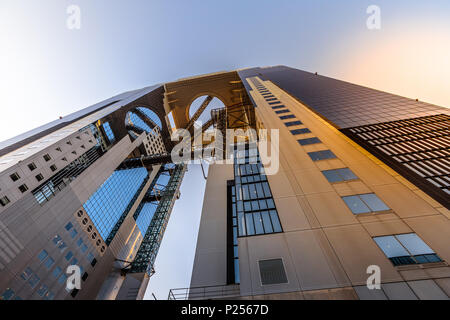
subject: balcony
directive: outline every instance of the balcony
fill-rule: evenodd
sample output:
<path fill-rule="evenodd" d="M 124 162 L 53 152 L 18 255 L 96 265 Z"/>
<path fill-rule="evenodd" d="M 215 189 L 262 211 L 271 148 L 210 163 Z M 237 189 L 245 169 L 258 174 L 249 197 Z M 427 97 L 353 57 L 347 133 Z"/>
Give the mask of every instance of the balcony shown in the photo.
<path fill-rule="evenodd" d="M 236 285 L 216 286 L 196 287 L 171 289 L 169 293 L 168 300 L 197 300 L 220 299 L 231 299 L 236 298 L 240 296 L 240 287 L 237 283 Z"/>

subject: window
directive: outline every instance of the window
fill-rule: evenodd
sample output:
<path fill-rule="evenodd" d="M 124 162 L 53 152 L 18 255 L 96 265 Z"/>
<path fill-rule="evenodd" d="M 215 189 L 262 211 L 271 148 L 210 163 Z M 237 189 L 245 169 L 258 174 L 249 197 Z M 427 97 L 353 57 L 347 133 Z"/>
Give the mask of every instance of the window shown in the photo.
<path fill-rule="evenodd" d="M 20 175 L 16 172 L 10 175 L 11 180 L 15 182 L 16 181 L 20 179 Z"/>
<path fill-rule="evenodd" d="M 45 295 L 44 299 L 47 300 L 53 300 L 55 296 L 55 294 L 49 291 L 45 294 Z"/>
<path fill-rule="evenodd" d="M 49 257 L 48 257 L 44 264 L 47 269 L 50 269 L 53 265 L 55 261 L 53 258 Z"/>
<path fill-rule="evenodd" d="M 50 161 L 51 160 L 51 156 L 49 154 L 45 154 L 43 157 L 46 162 Z"/>
<path fill-rule="evenodd" d="M 70 263 L 70 265 L 77 265 L 78 261 L 78 259 L 74 258 L 73 258 Z"/>
<path fill-rule="evenodd" d="M 48 291 L 48 287 L 45 285 L 41 285 L 41 287 L 36 291 L 39 296 L 43 297 L 46 292 Z"/>
<path fill-rule="evenodd" d="M 379 247 L 395 266 L 404 265 L 428 263 L 441 262 L 442 260 L 423 240 L 414 233 L 408 233 L 410 234 L 405 234 L 377 237 L 373 238 Z"/>
<path fill-rule="evenodd" d="M 283 120 L 291 119 L 295 119 L 295 116 L 293 115 L 287 115 L 283 116 L 280 116 L 280 119 Z"/>
<path fill-rule="evenodd" d="M 32 163 L 28 164 L 28 167 L 30 171 L 32 171 L 36 169 L 37 167 L 33 161 Z"/>
<path fill-rule="evenodd" d="M 280 103 L 282 102 L 276 101 L 274 102 L 269 102 L 269 105 L 275 105 Z"/>
<path fill-rule="evenodd" d="M 62 271 L 63 270 L 59 267 L 57 267 L 53 270 L 52 275 L 56 278 L 58 278 L 60 275 Z"/>
<path fill-rule="evenodd" d="M 39 253 L 38 258 L 41 262 L 42 261 L 48 256 L 48 254 L 46 250 L 43 250 Z"/>
<path fill-rule="evenodd" d="M 83 243 L 83 242 L 82 238 L 79 238 L 77 242 L 77 245 L 80 247 Z"/>
<path fill-rule="evenodd" d="M 57 170 L 56 164 L 55 166 L 54 164 L 50 166 L 50 168 L 52 171 L 53 172 Z"/>
<path fill-rule="evenodd" d="M 282 109 L 284 110 L 275 111 L 276 114 L 281 114 L 291 112 L 287 109 Z"/>
<path fill-rule="evenodd" d="M 282 259 L 272 259 L 270 260 L 262 260 L 258 261 L 259 265 L 261 281 L 261 285 L 268 285 L 288 283 L 288 282 L 285 270 Z"/>
<path fill-rule="evenodd" d="M 90 252 L 89 254 L 88 252 L 87 258 L 90 263 L 92 263 L 92 262 L 95 258 L 95 256 Z"/>
<path fill-rule="evenodd" d="M 41 173 L 35 176 L 35 177 L 38 182 L 42 181 L 44 178 L 42 174 Z"/>
<path fill-rule="evenodd" d="M 5 197 L 0 198 L 0 203 L 2 206 L 6 206 L 9 202 L 10 204 L 10 201 L 8 197 L 7 196 L 3 196 Z"/>
<path fill-rule="evenodd" d="M 341 168 L 343 169 L 338 169 L 328 170 L 322 171 L 323 174 L 327 179 L 330 183 L 346 181 L 355 180 L 359 178 L 348 168 Z"/>
<path fill-rule="evenodd" d="M 59 147 L 58 146 L 55 150 L 59 152 L 62 152 L 62 149 Z"/>
<path fill-rule="evenodd" d="M 73 253 L 70 251 L 66 254 L 65 258 L 68 262 L 73 256 Z"/>
<path fill-rule="evenodd" d="M 379 199 L 376 195 L 372 193 L 373 194 L 366 194 L 351 196 L 342 197 L 342 198 L 353 213 L 356 214 L 367 213 L 372 212 L 385 211 L 390 209 L 383 201 Z"/>
<path fill-rule="evenodd" d="M 66 283 L 67 279 L 67 275 L 66 275 L 63 273 L 58 280 L 58 284 L 59 283 L 61 284 Z"/>
<path fill-rule="evenodd" d="M 25 184 L 22 185 L 17 188 L 23 193 L 27 191 L 28 189 L 27 185 Z"/>
<path fill-rule="evenodd" d="M 65 229 L 68 231 L 72 229 L 73 225 L 70 221 L 69 223 L 66 224 Z"/>
<path fill-rule="evenodd" d="M 7 288 L 2 294 L 0 297 L 0 300 L 11 300 L 14 296 L 15 292 L 10 288 Z"/>
<path fill-rule="evenodd" d="M 41 280 L 40 279 L 37 275 L 33 275 L 29 280 L 28 283 L 32 289 L 33 288 L 36 287 L 37 283 Z"/>
<path fill-rule="evenodd" d="M 274 96 L 273 98 L 266 98 L 264 99 L 268 102 L 272 101 L 276 101 L 277 100 Z"/>
<path fill-rule="evenodd" d="M 70 235 L 72 239 L 76 237 L 78 233 L 78 231 L 74 228 L 73 228 L 70 233 Z"/>
<path fill-rule="evenodd" d="M 272 109 L 275 110 L 285 108 L 285 106 L 284 105 L 280 105 L 278 106 L 273 106 Z"/>
<path fill-rule="evenodd" d="M 33 273 L 32 269 L 28 267 L 23 271 L 22 275 L 21 273 L 21 278 L 26 281 L 27 280 L 30 278 Z"/>
<path fill-rule="evenodd" d="M 293 121 L 291 122 L 287 122 L 284 124 L 288 127 L 293 126 L 300 125 L 303 123 L 299 121 Z"/>
<path fill-rule="evenodd" d="M 321 143 L 320 139 L 316 137 L 312 137 L 314 138 L 300 139 L 299 138 L 298 143 L 303 146 L 306 145 L 310 145 L 314 144 Z"/>
<path fill-rule="evenodd" d="M 331 150 L 324 150 L 322 151 L 312 152 L 308 153 L 308 154 L 313 161 L 317 161 L 321 160 L 332 159 L 337 158 Z"/>
<path fill-rule="evenodd" d="M 291 130 L 291 132 L 293 135 L 297 135 L 302 134 L 311 133 L 311 131 L 307 128 L 301 128 L 303 129 L 299 129 Z"/>

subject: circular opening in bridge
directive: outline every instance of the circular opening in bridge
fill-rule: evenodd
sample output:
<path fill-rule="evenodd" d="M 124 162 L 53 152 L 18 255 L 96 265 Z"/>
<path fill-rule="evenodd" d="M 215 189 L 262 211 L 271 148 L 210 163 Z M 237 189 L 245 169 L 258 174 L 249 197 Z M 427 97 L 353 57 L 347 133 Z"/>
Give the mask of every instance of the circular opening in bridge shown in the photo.
<path fill-rule="evenodd" d="M 125 125 L 128 131 L 132 136 L 136 137 L 143 132 L 152 133 L 156 130 L 160 132 L 162 128 L 162 124 L 160 119 L 157 114 L 148 108 L 144 107 L 138 107 L 128 112 L 127 113 L 125 119 Z"/>
<path fill-rule="evenodd" d="M 211 111 L 215 109 L 225 108 L 225 104 L 221 100 L 217 98 L 212 96 L 205 95 L 200 97 L 199 97 L 192 102 L 189 108 L 189 118 L 192 119 L 196 113 L 200 108 L 206 104 L 206 108 L 202 111 L 196 122 L 204 124 L 211 119 Z"/>

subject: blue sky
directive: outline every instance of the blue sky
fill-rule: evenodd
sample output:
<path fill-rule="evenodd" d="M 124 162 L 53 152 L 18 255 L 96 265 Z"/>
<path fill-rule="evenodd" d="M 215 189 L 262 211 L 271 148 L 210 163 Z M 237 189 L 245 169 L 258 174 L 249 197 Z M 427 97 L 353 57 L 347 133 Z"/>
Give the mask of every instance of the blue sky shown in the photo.
<path fill-rule="evenodd" d="M 245 67 L 282 64 L 326 75 L 448 107 L 450 103 L 449 81 L 450 65 L 450 0 L 425 1 L 387 0 L 310 1 L 290 0 L 129 0 L 48 0 L 44 1 L 0 0 L 0 91 L 2 114 L 0 121 L 0 140 L 6 139 L 112 96 L 121 92 L 192 75 Z M 187 174 L 182 190 L 182 197 L 176 206 L 156 264 L 157 272 L 149 289 L 160 298 L 166 298 L 168 287 L 188 287 L 201 204 L 203 188 L 200 168 L 193 166 Z M 381 8 L 381 29 L 374 31 L 366 28 L 366 8 L 373 3 Z M 81 8 L 81 30 L 70 30 L 66 27 L 67 7 L 73 3 Z"/>

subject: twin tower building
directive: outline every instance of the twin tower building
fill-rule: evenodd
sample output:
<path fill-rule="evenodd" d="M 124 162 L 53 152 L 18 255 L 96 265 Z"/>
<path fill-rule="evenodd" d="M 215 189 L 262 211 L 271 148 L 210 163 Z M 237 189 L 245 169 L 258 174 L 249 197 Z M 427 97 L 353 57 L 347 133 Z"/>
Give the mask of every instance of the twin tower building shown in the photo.
<path fill-rule="evenodd" d="M 0 144 L 0 300 L 29 299 L 142 299 L 154 271 L 153 266 L 188 164 L 173 162 L 171 152 L 179 142 L 170 139 L 174 129 L 185 129 L 192 133 L 214 129 L 224 133 L 231 129 L 276 129 L 277 171 L 270 172 L 251 142 L 232 153 L 233 163 L 210 165 L 207 179 L 190 288 L 170 290 L 170 299 L 450 299 L 450 114 L 449 109 L 283 66 L 223 72 L 188 78 L 124 93 L 25 133 Z M 80 287 L 67 286 L 73 275 L 66 273 L 68 265 L 79 267 Z M 222 102 L 223 107 L 210 110 L 209 106 L 214 97 Z M 193 101 L 205 95 L 197 110 L 190 110 Z M 215 154 L 226 150 L 215 141 Z M 377 289 L 367 285 L 369 280 L 381 284 Z M 196 120 L 206 116 L 208 120 L 200 125 Z M 186 207 L 185 215 L 194 214 Z"/>

